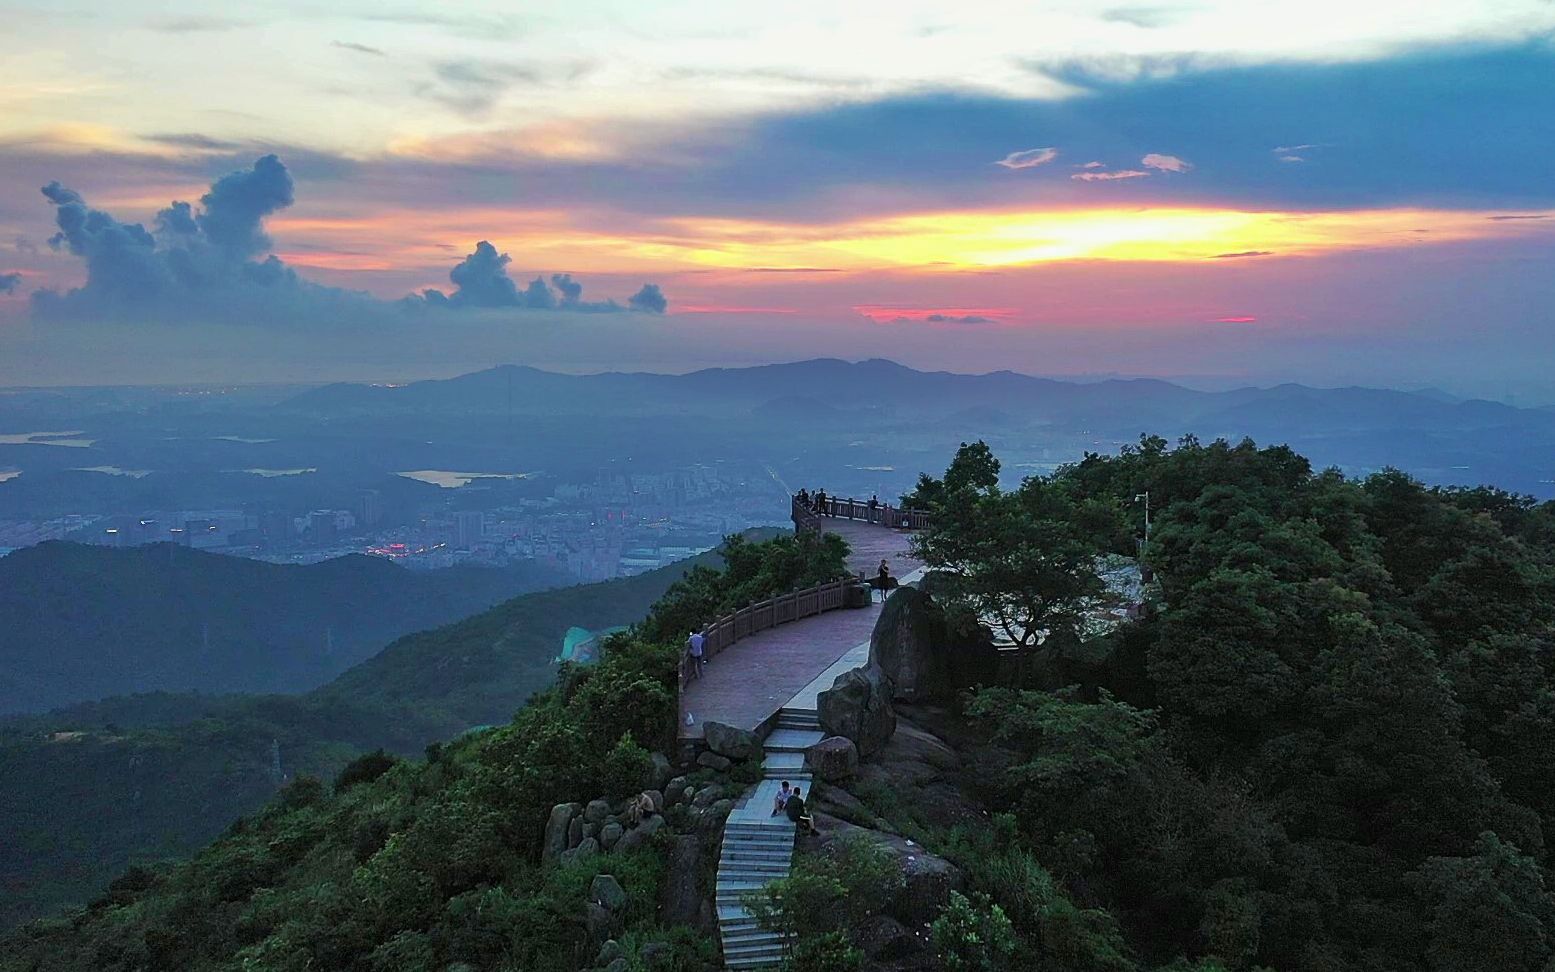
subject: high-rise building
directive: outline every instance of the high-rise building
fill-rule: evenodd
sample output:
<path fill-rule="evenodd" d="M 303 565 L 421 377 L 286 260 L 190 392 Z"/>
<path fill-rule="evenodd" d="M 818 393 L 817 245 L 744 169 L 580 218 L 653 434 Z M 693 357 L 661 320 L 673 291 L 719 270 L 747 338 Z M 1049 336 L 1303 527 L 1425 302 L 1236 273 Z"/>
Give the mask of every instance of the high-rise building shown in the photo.
<path fill-rule="evenodd" d="M 484 514 L 479 511 L 460 511 L 455 514 L 455 546 L 459 549 L 469 550 L 479 543 L 484 534 Z"/>
<path fill-rule="evenodd" d="M 381 491 L 374 489 L 364 489 L 359 496 L 357 513 L 360 524 L 364 527 L 369 528 L 376 526 L 381 521 L 383 514 Z"/>

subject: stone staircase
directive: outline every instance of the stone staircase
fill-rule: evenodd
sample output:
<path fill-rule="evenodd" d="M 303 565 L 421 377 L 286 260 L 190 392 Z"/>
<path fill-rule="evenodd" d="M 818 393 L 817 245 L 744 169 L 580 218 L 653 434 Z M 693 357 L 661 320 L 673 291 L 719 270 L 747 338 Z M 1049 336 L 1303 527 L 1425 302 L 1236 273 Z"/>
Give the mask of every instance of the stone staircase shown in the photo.
<path fill-rule="evenodd" d="M 730 970 L 774 968 L 782 963 L 784 944 L 779 934 L 761 929 L 742 902 L 742 896 L 789 874 L 796 828 L 785 816 L 773 816 L 770 811 L 781 781 L 786 779 L 809 794 L 811 777 L 804 767 L 804 751 L 823 738 L 815 709 L 783 708 L 764 745 L 764 779 L 747 794 L 726 821 L 717 874 L 715 896 L 725 965 Z"/>

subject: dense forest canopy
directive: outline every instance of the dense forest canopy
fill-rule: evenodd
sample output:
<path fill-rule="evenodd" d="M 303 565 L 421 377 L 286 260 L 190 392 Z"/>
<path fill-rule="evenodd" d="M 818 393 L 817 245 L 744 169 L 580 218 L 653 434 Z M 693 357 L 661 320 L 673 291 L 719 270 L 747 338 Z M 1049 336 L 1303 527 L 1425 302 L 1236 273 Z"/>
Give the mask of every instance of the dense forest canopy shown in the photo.
<path fill-rule="evenodd" d="M 1103 655 L 1089 651 L 1074 684 L 994 686 L 972 695 L 964 709 L 1008 756 L 986 795 L 1017 820 L 1020 841 L 1077 906 L 1095 911 L 1095 954 L 1119 955 L 1118 962 L 1055 967 L 1129 968 L 1212 955 L 1231 969 L 1259 965 L 1284 970 L 1541 969 L 1555 954 L 1555 898 L 1548 892 L 1548 835 L 1555 832 L 1555 506 L 1493 489 L 1429 489 L 1392 470 L 1358 481 L 1314 470 L 1289 448 L 1148 438 L 1116 457 L 1097 456 L 1005 492 L 983 444 L 965 446 L 943 481 L 926 478 L 918 491 L 941 519 L 922 543 L 933 564 L 953 570 L 943 596 L 981 612 L 995 589 L 983 574 L 1013 563 L 1006 586 L 1065 603 L 1084 567 L 1051 583 L 1023 563 L 1087 538 L 1095 552 L 1129 550 L 1143 529 L 1140 495 L 1149 490 L 1156 522 L 1144 557 L 1159 579 L 1152 612 L 1112 635 Z M 1061 539 L 1040 556 L 1025 548 L 1038 536 Z"/>

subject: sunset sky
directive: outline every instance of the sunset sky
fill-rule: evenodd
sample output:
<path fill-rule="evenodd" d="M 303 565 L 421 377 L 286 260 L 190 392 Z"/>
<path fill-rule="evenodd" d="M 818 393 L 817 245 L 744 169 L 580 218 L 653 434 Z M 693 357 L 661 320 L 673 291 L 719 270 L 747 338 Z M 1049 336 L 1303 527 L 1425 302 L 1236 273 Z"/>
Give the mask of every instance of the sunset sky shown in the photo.
<path fill-rule="evenodd" d="M 1060 374 L 1146 374 L 1223 381 L 1436 385 L 1469 394 L 1555 397 L 1555 7 L 1547 0 L 1168 0 L 1158 3 L 652 3 L 88 3 L 0 3 L 0 384 L 425 376 L 511 361 L 567 370 L 690 368 L 818 356 L 891 357 L 916 367 Z"/>

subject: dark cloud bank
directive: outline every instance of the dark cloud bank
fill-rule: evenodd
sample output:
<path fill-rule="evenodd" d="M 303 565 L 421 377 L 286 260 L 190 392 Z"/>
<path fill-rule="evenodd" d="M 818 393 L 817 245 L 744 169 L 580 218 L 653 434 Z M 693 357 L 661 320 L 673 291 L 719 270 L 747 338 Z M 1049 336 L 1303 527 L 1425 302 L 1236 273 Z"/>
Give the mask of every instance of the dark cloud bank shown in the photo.
<path fill-rule="evenodd" d="M 284 163 L 274 154 L 261 157 L 251 167 L 219 178 L 196 205 L 176 200 L 157 214 L 152 227 L 120 221 L 107 212 L 91 207 L 81 194 L 54 181 L 41 190 L 56 210 L 57 232 L 48 242 L 55 249 L 82 258 L 88 277 L 83 285 L 68 291 L 38 290 L 32 296 L 34 311 L 45 319 L 76 320 L 135 319 L 170 323 L 184 321 L 287 323 L 302 327 L 379 318 L 394 305 L 364 293 L 309 283 L 270 251 L 273 243 L 264 230 L 264 219 L 294 202 L 294 182 Z M 565 272 L 537 278 L 521 290 L 506 272 L 510 257 L 485 241 L 449 272 L 454 291 L 429 290 L 398 302 L 399 308 L 431 309 L 438 312 L 468 309 L 544 310 L 596 313 L 637 312 L 663 313 L 668 305 L 657 284 L 646 284 L 624 302 L 582 300 L 582 285 Z M 0 274 L 0 292 L 11 292 L 20 280 Z"/>

